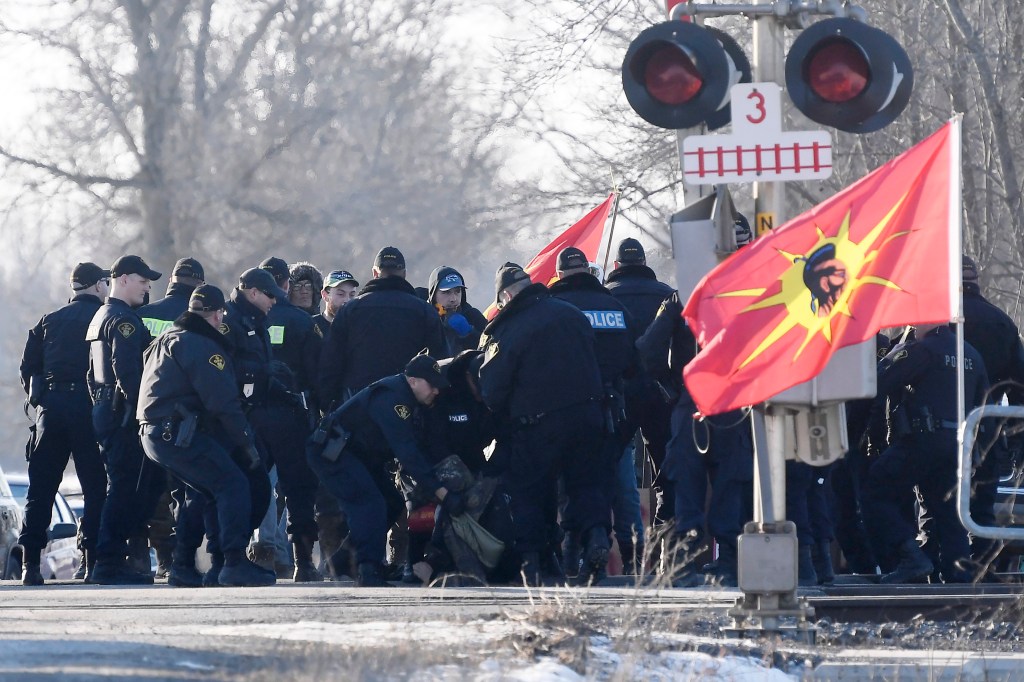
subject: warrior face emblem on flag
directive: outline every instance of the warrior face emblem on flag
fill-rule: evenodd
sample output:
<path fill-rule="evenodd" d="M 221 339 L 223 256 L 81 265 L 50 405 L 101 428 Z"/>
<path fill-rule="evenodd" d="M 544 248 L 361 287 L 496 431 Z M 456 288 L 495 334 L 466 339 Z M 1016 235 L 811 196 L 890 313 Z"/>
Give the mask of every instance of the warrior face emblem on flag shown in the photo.
<path fill-rule="evenodd" d="M 775 287 L 722 292 L 719 297 L 752 297 L 756 299 L 739 314 L 784 305 L 786 313 L 739 366 L 746 365 L 794 328 L 803 327 L 806 337 L 796 350 L 793 360 L 797 358 L 819 332 L 831 345 L 836 318 L 843 316 L 850 318 L 856 315 L 856 292 L 865 285 L 876 285 L 898 290 L 902 288 L 894 281 L 871 275 L 870 265 L 887 245 L 908 235 L 907 230 L 894 233 L 886 228 L 902 203 L 901 199 L 883 219 L 858 242 L 852 240 L 850 234 L 851 211 L 846 212 L 841 224 L 832 236 L 827 236 L 821 227 L 817 228 L 818 241 L 803 255 L 776 248 L 777 253 L 790 264 L 779 276 Z"/>

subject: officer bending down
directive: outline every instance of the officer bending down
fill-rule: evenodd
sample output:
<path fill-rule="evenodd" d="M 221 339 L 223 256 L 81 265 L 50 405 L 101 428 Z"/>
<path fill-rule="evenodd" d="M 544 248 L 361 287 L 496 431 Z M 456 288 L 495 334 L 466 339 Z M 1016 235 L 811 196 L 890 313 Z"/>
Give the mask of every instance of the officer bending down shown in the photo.
<path fill-rule="evenodd" d="M 357 567 L 356 584 L 363 587 L 385 586 L 381 568 L 385 557 L 387 532 L 404 509 L 404 499 L 396 488 L 389 464 L 395 459 L 417 483 L 435 492 L 443 507 L 452 515 L 458 515 L 466 509 L 464 496 L 441 487 L 428 462 L 428 457 L 421 446 L 423 421 L 419 407 L 432 405 L 440 390 L 449 385 L 437 362 L 428 355 L 417 355 L 407 365 L 403 373 L 382 379 L 366 387 L 324 418 L 307 451 L 309 463 L 324 485 L 339 501 L 348 518 Z M 324 432 L 332 434 L 328 439 L 320 437 Z M 339 441 L 337 433 L 344 433 Z"/>
<path fill-rule="evenodd" d="M 142 444 L 147 456 L 205 495 L 216 508 L 217 539 L 224 556 L 224 565 L 217 577 L 217 584 L 231 586 L 258 586 L 275 584 L 275 576 L 249 561 L 244 552 L 252 527 L 252 503 L 247 471 L 263 471 L 249 424 L 242 410 L 227 339 L 218 331 L 223 319 L 225 301 L 222 291 L 213 285 L 202 285 L 195 290 L 189 300 L 189 310 L 176 320 L 172 330 L 158 337 L 146 354 L 137 416 L 141 426 Z M 189 566 L 185 557 L 176 556 L 171 570 L 176 582 L 187 580 Z M 195 570 L 193 553 L 191 567 L 192 586 L 201 586 L 202 580 Z"/>

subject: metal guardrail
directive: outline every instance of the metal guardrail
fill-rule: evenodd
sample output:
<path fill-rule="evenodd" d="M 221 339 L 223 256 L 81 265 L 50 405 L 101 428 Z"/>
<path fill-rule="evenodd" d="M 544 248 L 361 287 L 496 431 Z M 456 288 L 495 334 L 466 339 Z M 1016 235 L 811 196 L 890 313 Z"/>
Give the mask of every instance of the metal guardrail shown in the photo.
<path fill-rule="evenodd" d="M 1024 528 L 1015 528 L 999 526 L 983 526 L 974 521 L 970 512 L 970 504 L 973 462 L 972 456 L 980 423 L 983 418 L 1017 418 L 1024 419 L 1024 406 L 986 405 L 974 409 L 966 418 L 958 433 L 958 439 L 960 444 L 957 498 L 959 518 L 966 529 L 972 534 L 986 538 L 1004 540 L 1024 540 Z"/>

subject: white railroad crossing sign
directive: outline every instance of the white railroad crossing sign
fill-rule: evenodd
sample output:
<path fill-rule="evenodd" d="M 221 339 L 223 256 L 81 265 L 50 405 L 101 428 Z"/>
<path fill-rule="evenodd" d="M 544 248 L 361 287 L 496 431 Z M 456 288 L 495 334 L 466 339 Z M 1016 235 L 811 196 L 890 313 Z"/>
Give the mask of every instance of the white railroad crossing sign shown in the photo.
<path fill-rule="evenodd" d="M 736 84 L 731 91 L 732 134 L 693 136 L 686 137 L 683 142 L 683 169 L 685 182 L 690 185 L 765 182 L 824 179 L 832 175 L 832 140 L 828 131 L 782 131 L 781 87 L 774 83 Z"/>

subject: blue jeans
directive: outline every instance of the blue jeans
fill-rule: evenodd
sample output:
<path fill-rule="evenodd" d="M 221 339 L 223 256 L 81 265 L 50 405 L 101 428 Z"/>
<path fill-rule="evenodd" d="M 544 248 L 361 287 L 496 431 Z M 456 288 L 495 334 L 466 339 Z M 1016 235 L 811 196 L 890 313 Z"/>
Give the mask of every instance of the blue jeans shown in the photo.
<path fill-rule="evenodd" d="M 624 544 L 643 544 L 644 531 L 639 492 L 637 487 L 634 460 L 635 447 L 634 442 L 630 440 L 619 459 L 615 473 L 615 484 L 612 497 L 613 530 L 621 548 Z"/>

